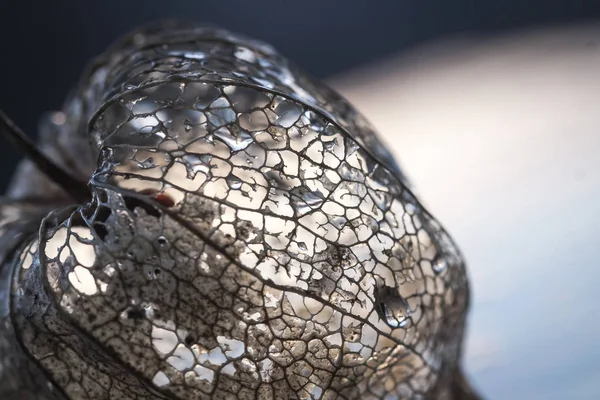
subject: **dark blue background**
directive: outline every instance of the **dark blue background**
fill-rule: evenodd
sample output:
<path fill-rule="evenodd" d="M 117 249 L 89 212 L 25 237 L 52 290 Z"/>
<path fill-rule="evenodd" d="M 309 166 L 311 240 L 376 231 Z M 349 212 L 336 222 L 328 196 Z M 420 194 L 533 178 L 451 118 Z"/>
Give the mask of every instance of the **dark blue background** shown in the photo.
<path fill-rule="evenodd" d="M 115 0 L 91 1 L 71 0 L 34 2 L 5 0 L 0 9 L 1 60 L 0 65 L 0 106 L 28 133 L 33 135 L 42 112 L 60 107 L 67 92 L 78 79 L 86 63 L 120 35 L 140 24 L 163 18 L 175 17 L 211 23 L 270 42 L 282 53 L 315 75 L 325 77 L 409 48 L 426 41 L 454 34 L 489 34 L 518 27 L 588 20 L 600 16 L 600 1 L 568 0 L 412 0 L 365 1 L 289 0 L 187 1 L 159 0 Z M 0 188 L 4 188 L 18 156 L 2 140 Z"/>

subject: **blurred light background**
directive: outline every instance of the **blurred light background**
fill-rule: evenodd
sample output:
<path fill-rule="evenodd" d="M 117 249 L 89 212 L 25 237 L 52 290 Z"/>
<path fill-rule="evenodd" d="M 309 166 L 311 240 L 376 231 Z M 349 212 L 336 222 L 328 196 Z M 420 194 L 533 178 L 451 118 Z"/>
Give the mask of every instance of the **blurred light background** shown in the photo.
<path fill-rule="evenodd" d="M 424 203 L 446 226 L 463 250 L 469 265 L 473 297 L 466 349 L 466 369 L 476 385 L 490 399 L 600 399 L 600 304 L 596 298 L 600 276 L 600 115 L 597 108 L 600 103 L 600 24 L 595 26 L 527 31 L 487 40 L 455 40 L 431 45 L 376 66 L 355 71 L 334 81 L 335 85 L 374 122 L 402 164 Z"/>
<path fill-rule="evenodd" d="M 482 1 L 448 0 L 378 2 L 305 0 L 301 2 L 268 0 L 219 2 L 138 0 L 85 2 L 64 0 L 54 2 L 6 1 L 1 5 L 0 107 L 32 135 L 42 112 L 59 108 L 66 94 L 79 77 L 86 63 L 117 37 L 139 24 L 170 16 L 213 23 L 267 41 L 311 73 L 325 79 L 346 96 L 375 124 L 412 181 L 422 200 L 456 238 L 469 263 L 473 297 L 465 355 L 466 371 L 487 399 L 600 399 L 600 306 L 595 296 L 600 278 L 600 146 L 600 18 L 600 2 L 577 0 Z M 0 183 L 4 189 L 19 156 L 3 142 Z"/>

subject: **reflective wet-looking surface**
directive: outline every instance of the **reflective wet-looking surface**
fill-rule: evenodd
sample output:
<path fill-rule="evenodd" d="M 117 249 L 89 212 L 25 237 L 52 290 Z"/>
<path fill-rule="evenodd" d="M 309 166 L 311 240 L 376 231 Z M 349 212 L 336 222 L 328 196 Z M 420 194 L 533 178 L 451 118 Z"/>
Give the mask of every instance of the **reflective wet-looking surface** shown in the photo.
<path fill-rule="evenodd" d="M 92 66 L 60 118 L 49 119 L 41 146 L 76 176 L 89 181 L 93 197 L 87 205 L 63 207 L 69 203 L 63 193 L 26 164 L 22 164 L 2 209 L 4 250 L 0 371 L 4 393 L 15 398 L 132 399 L 152 398 L 327 399 L 458 399 L 459 361 L 468 297 L 467 279 L 461 255 L 445 231 L 411 193 L 399 169 L 364 118 L 334 92 L 307 77 L 265 45 L 211 28 L 173 28 L 135 33 L 122 40 Z"/>

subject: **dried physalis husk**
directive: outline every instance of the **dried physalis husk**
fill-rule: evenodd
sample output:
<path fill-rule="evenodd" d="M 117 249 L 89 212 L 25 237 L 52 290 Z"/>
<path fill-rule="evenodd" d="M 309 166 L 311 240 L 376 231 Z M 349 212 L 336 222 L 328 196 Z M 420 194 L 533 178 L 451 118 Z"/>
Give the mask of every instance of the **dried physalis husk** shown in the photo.
<path fill-rule="evenodd" d="M 303 73 L 265 44 L 213 28 L 168 23 L 155 28 L 139 30 L 123 38 L 93 63 L 62 111 L 46 117 L 41 127 L 39 147 L 50 159 L 77 180 L 88 182 L 89 197 L 76 206 L 66 190 L 56 185 L 29 161 L 22 162 L 0 208 L 1 256 L 0 394 L 17 399 L 469 399 L 469 389 L 462 379 L 459 364 L 468 298 L 467 276 L 461 255 L 445 231 L 412 194 L 402 173 L 367 121 L 337 93 Z"/>

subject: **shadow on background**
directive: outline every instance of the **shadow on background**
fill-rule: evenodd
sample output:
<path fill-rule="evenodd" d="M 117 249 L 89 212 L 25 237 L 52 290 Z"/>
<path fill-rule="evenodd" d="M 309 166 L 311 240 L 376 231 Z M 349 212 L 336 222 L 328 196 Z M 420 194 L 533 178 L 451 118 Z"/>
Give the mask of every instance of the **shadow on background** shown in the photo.
<path fill-rule="evenodd" d="M 455 0 L 369 2 L 365 1 L 328 2 L 323 0 L 283 1 L 269 0 L 241 1 L 140 0 L 124 1 L 117 0 L 94 1 L 61 0 L 52 2 L 38 1 L 7 1 L 2 5 L 0 15 L 0 34 L 2 38 L 1 87 L 0 105 L 28 134 L 34 134 L 41 114 L 45 111 L 59 109 L 67 92 L 78 79 L 85 65 L 91 58 L 104 50 L 115 38 L 140 24 L 159 19 L 176 17 L 215 24 L 268 42 L 309 72 L 320 77 L 326 77 L 373 61 L 383 56 L 404 50 L 422 42 L 458 33 L 483 34 L 533 24 L 544 24 L 579 20 L 600 15 L 600 3 L 581 0 L 487 1 Z M 4 188 L 18 158 L 4 143 L 1 164 L 4 173 L 0 178 L 0 187 Z"/>

